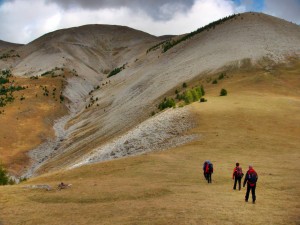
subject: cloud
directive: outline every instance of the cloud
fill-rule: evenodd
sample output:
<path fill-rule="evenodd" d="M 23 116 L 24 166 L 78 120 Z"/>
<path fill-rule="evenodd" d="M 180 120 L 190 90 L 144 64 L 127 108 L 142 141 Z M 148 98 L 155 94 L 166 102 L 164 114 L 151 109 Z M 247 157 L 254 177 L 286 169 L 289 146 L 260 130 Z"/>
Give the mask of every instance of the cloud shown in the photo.
<path fill-rule="evenodd" d="M 11 42 L 20 43 L 26 43 L 43 34 L 57 29 L 58 25 L 60 22 L 61 11 L 58 7 L 54 5 L 50 5 L 46 7 L 44 3 L 40 1 L 34 0 L 30 0 L 30 4 L 28 4 L 29 1 L 16 1 L 7 1 L 3 3 L 0 8 L 0 39 Z"/>
<path fill-rule="evenodd" d="M 299 0 L 235 0 L 66 0 L 62 1 L 56 0 L 0 0 L 0 39 L 8 42 L 27 43 L 46 33 L 59 29 L 66 28 L 88 24 L 111 24 L 128 26 L 157 36 L 169 34 L 181 34 L 190 32 L 213 21 L 234 13 L 243 12 L 249 10 L 253 11 L 257 10 L 295 22 L 300 23 L 299 15 Z"/>
<path fill-rule="evenodd" d="M 172 18 L 172 12 L 176 12 L 180 11 L 185 12 L 191 8 L 195 2 L 195 0 L 63 0 L 65 1 L 57 0 L 47 0 L 48 3 L 55 3 L 61 6 L 65 9 L 79 8 L 84 9 L 94 10 L 105 9 L 111 9 L 128 8 L 134 11 L 139 10 L 143 11 L 151 17 L 156 20 L 168 20 Z"/>
<path fill-rule="evenodd" d="M 159 20 L 149 13 L 149 11 L 137 7 L 133 8 L 119 4 L 118 7 L 106 7 L 90 9 L 88 7 L 82 8 L 80 6 L 64 8 L 58 4 L 36 0 L 14 0 L 5 2 L 0 8 L 0 39 L 11 42 L 26 43 L 44 34 L 58 29 L 89 24 L 109 24 L 124 25 L 156 35 L 175 34 L 180 34 L 190 32 L 208 23 L 233 13 L 234 11 L 233 5 L 230 1 L 224 0 L 198 0 L 194 1 L 172 0 L 160 0 L 162 1 L 155 0 L 156 3 L 162 3 L 159 7 L 160 12 L 164 15 L 164 20 Z M 183 6 L 180 4 L 184 2 L 191 2 Z M 189 7 L 189 9 L 182 9 L 182 7 Z M 151 6 L 154 9 L 159 6 Z M 84 1 L 77 1 L 82 4 Z"/>
<path fill-rule="evenodd" d="M 286 1 L 278 0 L 265 0 L 265 9 L 264 11 L 268 14 L 285 19 L 285 20 L 292 21 L 298 24 L 300 24 L 300 1 L 298 0 L 284 0 Z"/>

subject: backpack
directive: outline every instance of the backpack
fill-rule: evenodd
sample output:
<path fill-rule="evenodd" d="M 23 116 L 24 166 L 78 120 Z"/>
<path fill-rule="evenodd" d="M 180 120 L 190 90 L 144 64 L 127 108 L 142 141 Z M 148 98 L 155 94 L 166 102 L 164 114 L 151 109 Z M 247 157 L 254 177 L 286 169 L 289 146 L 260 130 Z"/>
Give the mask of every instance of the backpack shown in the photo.
<path fill-rule="evenodd" d="M 213 173 L 213 164 L 211 163 L 207 163 L 206 165 L 205 172 L 208 173 Z"/>
<path fill-rule="evenodd" d="M 253 172 L 249 172 L 248 175 L 248 181 L 249 183 L 254 185 L 255 184 L 257 180 L 257 176 L 256 172 L 252 171 Z"/>
<path fill-rule="evenodd" d="M 242 172 L 242 168 L 238 166 L 239 167 L 236 167 L 235 177 L 236 176 L 238 178 L 242 178 L 244 174 Z"/>

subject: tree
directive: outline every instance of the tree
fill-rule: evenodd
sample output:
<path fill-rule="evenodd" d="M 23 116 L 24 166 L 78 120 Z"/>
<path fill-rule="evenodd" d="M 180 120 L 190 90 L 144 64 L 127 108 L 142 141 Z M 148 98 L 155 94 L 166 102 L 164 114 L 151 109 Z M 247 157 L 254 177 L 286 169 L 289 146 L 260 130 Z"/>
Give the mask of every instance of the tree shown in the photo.
<path fill-rule="evenodd" d="M 227 96 L 227 90 L 225 89 L 221 89 L 220 94 L 220 96 Z"/>
<path fill-rule="evenodd" d="M 193 95 L 191 91 L 189 90 L 187 90 L 184 94 L 184 100 L 186 104 L 189 104 L 193 102 Z"/>
<path fill-rule="evenodd" d="M 0 185 L 7 185 L 9 182 L 9 178 L 7 174 L 7 172 L 1 164 L 0 165 Z"/>
<path fill-rule="evenodd" d="M 201 85 L 201 91 L 203 97 L 205 95 L 205 91 L 203 85 Z"/>

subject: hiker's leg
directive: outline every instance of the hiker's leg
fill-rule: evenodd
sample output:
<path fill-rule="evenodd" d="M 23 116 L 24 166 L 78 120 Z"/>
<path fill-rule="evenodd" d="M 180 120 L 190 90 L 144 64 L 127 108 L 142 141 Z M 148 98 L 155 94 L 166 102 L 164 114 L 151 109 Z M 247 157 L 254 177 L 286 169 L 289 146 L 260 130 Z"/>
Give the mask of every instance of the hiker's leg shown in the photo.
<path fill-rule="evenodd" d="M 247 184 L 247 189 L 245 199 L 245 201 L 248 201 L 250 190 L 250 186 L 251 185 Z"/>
<path fill-rule="evenodd" d="M 238 178 L 239 191 L 240 189 L 241 191 L 241 178 Z"/>
<path fill-rule="evenodd" d="M 251 186 L 252 198 L 253 202 L 257 201 L 256 200 L 256 196 L 255 193 L 256 185 L 252 187 Z"/>
<path fill-rule="evenodd" d="M 212 182 L 212 178 L 210 177 L 212 177 L 212 173 L 209 173 L 210 180 L 210 184 Z"/>
<path fill-rule="evenodd" d="M 234 180 L 234 184 L 233 189 L 235 190 L 236 189 L 237 179 L 235 176 Z"/>

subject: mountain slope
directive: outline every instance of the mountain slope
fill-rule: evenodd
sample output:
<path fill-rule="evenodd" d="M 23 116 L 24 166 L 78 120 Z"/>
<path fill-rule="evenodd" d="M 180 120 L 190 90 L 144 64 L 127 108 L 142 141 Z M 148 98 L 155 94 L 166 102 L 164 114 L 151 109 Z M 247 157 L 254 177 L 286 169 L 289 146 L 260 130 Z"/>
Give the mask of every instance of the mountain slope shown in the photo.
<path fill-rule="evenodd" d="M 99 106 L 94 106 L 83 111 L 73 120 L 68 131 L 66 141 L 62 144 L 65 154 L 58 159 L 58 165 L 63 166 L 92 150 L 97 151 L 106 141 L 123 133 L 149 117 L 152 111 L 156 110 L 154 106 L 166 96 L 173 95 L 176 88 L 180 88 L 183 82 L 188 82 L 200 78 L 210 71 L 214 71 L 224 66 L 240 66 L 250 61 L 254 62 L 266 57 L 274 62 L 278 62 L 292 55 L 300 55 L 300 31 L 299 26 L 267 15 L 246 13 L 225 22 L 208 31 L 202 32 L 162 54 L 160 50 L 152 51 L 144 56 L 117 75 L 109 79 L 109 84 L 103 88 L 94 92 L 92 97 L 100 99 L 96 102 Z"/>
<path fill-rule="evenodd" d="M 95 155 L 101 152 L 106 145 L 119 140 L 122 145 L 130 143 L 131 148 L 136 149 L 141 147 L 141 143 L 131 138 L 127 139 L 122 136 L 150 117 L 151 112 L 157 111 L 157 105 L 164 97 L 173 96 L 176 89 L 181 89 L 183 83 L 187 82 L 190 86 L 196 83 L 204 82 L 202 78 L 216 72 L 244 66 L 272 67 L 274 63 L 282 61 L 291 56 L 300 56 L 300 30 L 299 26 L 271 16 L 257 13 L 244 13 L 236 16 L 222 23 L 195 35 L 191 38 L 178 44 L 164 53 L 160 48 L 146 53 L 147 49 L 161 42 L 160 38 L 138 31 L 129 28 L 116 26 L 92 25 L 57 31 L 46 35 L 18 49 L 21 56 L 20 60 L 12 70 L 14 74 L 27 76 L 41 74 L 56 67 L 76 71 L 74 76 L 66 78 L 67 85 L 62 93 L 70 101 L 66 104 L 70 111 L 70 115 L 58 121 L 55 127 L 57 138 L 54 143 L 36 150 L 46 152 L 44 157 L 52 159 L 44 161 L 43 165 L 39 164 L 40 172 L 67 167 L 86 160 L 91 152 Z M 114 76 L 107 78 L 109 71 L 123 65 L 124 70 Z M 118 156 L 125 156 L 129 154 L 126 149 Z M 173 37 L 174 41 L 183 36 Z M 114 147 L 107 151 L 114 151 Z M 153 139 L 153 144 L 158 140 Z M 162 143 L 166 140 L 162 138 Z M 185 130 L 180 128 L 181 132 Z M 152 134 L 143 134 L 148 136 Z"/>

